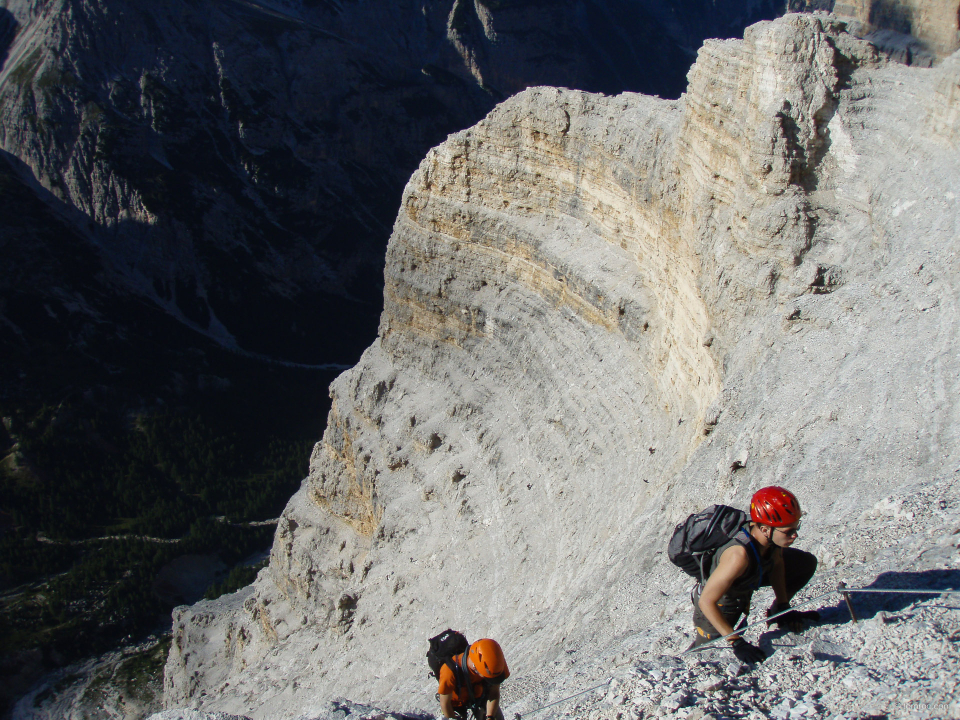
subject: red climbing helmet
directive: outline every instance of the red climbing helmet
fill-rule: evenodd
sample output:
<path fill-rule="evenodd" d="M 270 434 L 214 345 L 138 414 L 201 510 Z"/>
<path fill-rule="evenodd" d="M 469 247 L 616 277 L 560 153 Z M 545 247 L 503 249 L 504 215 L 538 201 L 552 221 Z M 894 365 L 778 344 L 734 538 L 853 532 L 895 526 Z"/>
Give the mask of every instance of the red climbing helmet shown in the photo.
<path fill-rule="evenodd" d="M 774 527 L 783 527 L 793 524 L 800 520 L 802 514 L 798 500 L 790 491 L 778 486 L 770 486 L 758 490 L 752 497 L 750 509 L 751 518 L 754 522 Z"/>

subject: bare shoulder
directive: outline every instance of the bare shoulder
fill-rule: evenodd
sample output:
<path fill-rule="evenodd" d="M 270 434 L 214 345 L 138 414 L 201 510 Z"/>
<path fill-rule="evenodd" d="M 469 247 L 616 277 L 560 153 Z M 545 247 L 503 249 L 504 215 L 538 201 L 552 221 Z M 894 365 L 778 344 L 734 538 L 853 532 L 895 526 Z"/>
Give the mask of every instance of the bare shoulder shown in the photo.
<path fill-rule="evenodd" d="M 749 557 L 746 546 L 741 545 L 733 545 L 725 550 L 722 554 L 718 564 L 730 567 L 739 567 L 746 568 L 749 564 Z"/>

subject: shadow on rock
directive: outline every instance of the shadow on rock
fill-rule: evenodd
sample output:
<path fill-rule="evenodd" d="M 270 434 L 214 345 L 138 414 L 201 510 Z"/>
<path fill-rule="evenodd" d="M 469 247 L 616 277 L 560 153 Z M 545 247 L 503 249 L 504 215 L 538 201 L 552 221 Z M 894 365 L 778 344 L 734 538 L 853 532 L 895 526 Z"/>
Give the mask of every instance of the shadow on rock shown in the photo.
<path fill-rule="evenodd" d="M 372 706 L 354 703 L 342 699 L 331 701 L 323 713 L 311 719 L 314 720 L 368 720 L 434 720 L 434 715 L 429 713 L 384 711 Z"/>
<path fill-rule="evenodd" d="M 850 598 L 858 620 L 872 619 L 878 612 L 898 612 L 918 601 L 938 597 L 927 592 L 920 593 L 914 591 L 923 590 L 956 591 L 960 586 L 960 570 L 935 569 L 917 572 L 905 572 L 893 571 L 882 573 L 869 585 L 863 588 L 874 590 L 903 590 L 903 592 L 867 593 L 850 592 Z M 844 601 L 840 598 L 836 606 L 822 609 L 821 614 L 823 619 L 835 622 L 844 616 L 849 620 L 849 612 Z"/>
<path fill-rule="evenodd" d="M 9 48 L 16 34 L 18 23 L 12 14 L 4 8 L 0 8 L 0 70 L 2 70 L 8 57 Z"/>

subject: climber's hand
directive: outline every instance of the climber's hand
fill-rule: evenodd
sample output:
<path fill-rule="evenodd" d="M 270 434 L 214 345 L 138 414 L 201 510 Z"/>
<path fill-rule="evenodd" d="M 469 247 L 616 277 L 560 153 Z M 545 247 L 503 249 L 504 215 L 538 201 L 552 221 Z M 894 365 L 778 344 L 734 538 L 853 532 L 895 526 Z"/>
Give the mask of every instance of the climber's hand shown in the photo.
<path fill-rule="evenodd" d="M 768 625 L 776 624 L 779 628 L 798 633 L 803 631 L 807 625 L 814 623 L 820 620 L 820 614 L 815 611 L 797 611 L 793 610 L 785 613 L 774 619 L 768 621 Z M 789 608 L 789 603 L 784 604 L 778 604 L 770 608 L 767 612 L 768 617 L 775 615 Z"/>
<path fill-rule="evenodd" d="M 758 663 L 766 660 L 766 653 L 761 649 L 747 642 L 741 638 L 738 638 L 732 645 L 733 652 L 740 661 L 747 663 Z"/>

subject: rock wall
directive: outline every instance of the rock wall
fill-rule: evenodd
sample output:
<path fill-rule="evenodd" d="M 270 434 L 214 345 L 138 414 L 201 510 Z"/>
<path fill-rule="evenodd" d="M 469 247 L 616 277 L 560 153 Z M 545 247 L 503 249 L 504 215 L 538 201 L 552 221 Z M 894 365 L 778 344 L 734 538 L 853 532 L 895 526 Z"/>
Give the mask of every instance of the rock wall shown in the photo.
<path fill-rule="evenodd" d="M 935 137 L 947 145 L 956 148 L 960 138 L 958 131 L 960 124 L 960 54 L 956 53 L 944 62 L 937 74 L 938 78 L 933 101 L 930 106 L 926 129 Z"/>
<path fill-rule="evenodd" d="M 334 694 L 383 706 L 434 708 L 423 660 L 426 637 L 448 626 L 503 640 L 519 688 L 563 665 L 567 653 L 603 645 L 684 605 L 686 583 L 661 552 L 670 529 L 689 512 L 716 501 L 743 505 L 756 488 L 775 482 L 794 488 L 808 513 L 803 532 L 825 563 L 853 562 L 854 549 L 829 543 L 892 490 L 945 477 L 960 467 L 958 217 L 955 207 L 957 103 L 954 59 L 934 71 L 887 64 L 832 17 L 791 15 L 750 28 L 742 41 L 709 41 L 700 51 L 686 95 L 676 102 L 629 94 L 609 97 L 549 88 L 528 89 L 429 153 L 405 189 L 388 251 L 381 333 L 357 366 L 333 383 L 327 430 L 313 452 L 309 476 L 280 519 L 269 567 L 253 587 L 217 602 L 177 610 L 164 702 L 276 718 L 311 712 Z"/>
<path fill-rule="evenodd" d="M 835 0 L 832 11 L 839 15 L 855 19 L 865 24 L 869 31 L 888 30 L 915 37 L 923 43 L 926 49 L 942 59 L 957 50 L 960 44 L 960 5 L 954 0 Z"/>

